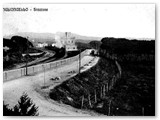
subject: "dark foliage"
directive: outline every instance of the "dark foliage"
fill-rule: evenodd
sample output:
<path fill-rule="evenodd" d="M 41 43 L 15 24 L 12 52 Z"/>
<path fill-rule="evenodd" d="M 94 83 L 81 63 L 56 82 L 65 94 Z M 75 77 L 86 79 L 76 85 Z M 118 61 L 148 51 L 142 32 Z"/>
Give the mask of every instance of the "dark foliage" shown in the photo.
<path fill-rule="evenodd" d="M 23 53 L 28 49 L 26 48 L 30 48 L 34 46 L 33 45 L 27 38 L 24 38 L 20 36 L 14 36 L 10 39 L 5 39 L 4 37 L 3 42 L 3 46 L 5 46 L 9 47 L 12 52 L 14 51 L 15 52 L 19 51 Z"/>
<path fill-rule="evenodd" d="M 78 42 L 74 43 L 77 45 L 77 48 L 82 50 L 89 49 L 91 48 L 89 44 L 87 43 Z"/>
<path fill-rule="evenodd" d="M 144 41 L 132 40 L 128 40 L 124 38 L 103 38 L 101 41 L 102 43 L 99 51 L 100 55 L 105 56 L 111 56 L 109 55 L 116 57 L 119 61 L 128 62 L 132 61 L 133 62 L 145 62 L 152 61 L 152 63 L 155 59 L 155 42 L 154 40 L 150 41 Z"/>
<path fill-rule="evenodd" d="M 94 49 L 98 49 L 100 47 L 101 43 L 100 41 L 91 41 L 88 43 L 76 42 L 77 48 L 82 50 L 94 48 Z"/>
<path fill-rule="evenodd" d="M 3 101 L 3 116 L 12 116 L 13 112 L 13 110 L 9 108 L 9 105 L 4 103 Z"/>
<path fill-rule="evenodd" d="M 121 80 L 117 81 L 117 83 L 114 88 L 109 94 L 110 97 L 113 98 L 112 103 L 112 114 L 115 115 L 134 115 L 138 116 L 141 115 L 150 116 L 154 116 L 155 114 L 155 42 L 154 40 L 150 41 L 145 41 L 131 40 L 115 38 L 103 38 L 101 41 L 102 43 L 99 50 L 99 55 L 110 59 L 115 59 L 119 61 L 121 65 L 123 72 Z"/>
<path fill-rule="evenodd" d="M 49 46 L 44 47 L 49 50 L 51 50 L 55 52 L 56 53 L 54 57 L 57 59 L 65 56 L 66 53 L 65 48 L 62 47 L 60 48 L 53 46 L 55 47 Z"/>
<path fill-rule="evenodd" d="M 98 49 L 99 49 L 99 48 L 101 44 L 101 42 L 99 41 L 92 41 L 88 44 L 90 44 L 91 48 Z"/>
<path fill-rule="evenodd" d="M 38 52 L 40 51 L 33 48 L 33 44 L 26 38 L 24 38 L 20 36 L 14 36 L 10 39 L 7 39 L 3 38 L 3 47 L 7 47 L 10 49 L 6 51 L 4 49 L 3 52 L 3 67 L 4 69 L 8 68 L 6 69 L 13 67 L 14 65 L 15 64 L 25 62 L 26 60 L 22 55 L 24 52 L 25 54 L 28 49 L 28 52 Z M 31 58 L 30 60 L 32 60 Z"/>
<path fill-rule="evenodd" d="M 100 95 L 102 86 L 108 84 L 106 83 L 110 83 L 112 78 L 118 71 L 113 61 L 102 59 L 101 58 L 97 65 L 86 72 L 82 73 L 81 74 L 74 77 L 69 80 L 64 82 L 60 85 L 51 90 L 50 95 L 51 98 L 58 101 L 62 101 L 63 103 L 71 105 L 77 108 L 81 108 L 82 96 L 84 96 L 84 103 L 83 108 L 93 109 L 98 111 L 96 108 L 99 102 L 105 102 L 101 100 L 103 100 L 105 96 L 102 98 Z M 89 94 L 91 98 L 92 108 L 88 103 L 88 98 Z M 95 104 L 94 99 L 95 91 L 96 90 L 97 97 L 97 101 Z M 104 109 L 106 107 L 105 105 Z M 109 86 L 111 86 L 110 84 Z"/>
<path fill-rule="evenodd" d="M 7 103 L 7 105 L 3 103 L 3 115 L 6 116 L 38 116 L 38 107 L 36 107 L 34 103 L 32 101 L 28 96 L 27 94 L 23 94 L 20 98 L 20 100 L 19 100 L 17 105 L 16 105 L 11 109 L 7 106 L 9 106 Z"/>
<path fill-rule="evenodd" d="M 150 54 L 154 54 L 155 52 L 155 42 L 154 40 L 148 41 L 142 40 L 144 41 L 134 40 L 128 40 L 124 38 L 104 38 L 100 41 L 102 42 L 101 48 L 103 49 L 103 48 L 110 52 L 112 52 L 116 54 L 116 53 L 119 54 L 133 53 L 138 54 L 146 54 L 144 53 Z"/>
<path fill-rule="evenodd" d="M 78 108 L 82 108 L 82 98 L 84 98 L 83 102 L 83 108 L 91 109 L 103 114 L 111 116 L 144 116 L 154 116 L 155 114 L 155 54 L 155 41 L 144 41 L 110 38 L 102 38 L 101 44 L 97 43 L 92 43 L 93 48 L 95 48 L 99 50 L 99 55 L 105 59 L 101 59 L 96 66 L 87 71 L 76 76 L 58 86 L 50 92 L 50 97 L 55 100 L 63 102 L 63 103 L 71 105 Z M 120 79 L 115 82 L 113 89 L 105 93 L 105 96 L 101 97 L 101 88 L 103 85 L 110 84 L 113 77 L 118 71 L 113 62 L 110 61 L 116 60 L 120 63 L 122 70 L 122 75 Z M 97 100 L 95 103 L 94 99 L 95 91 L 96 89 Z M 88 96 L 90 96 L 92 106 L 89 105 L 89 101 Z M 98 49 L 96 46 L 100 46 Z"/>
<path fill-rule="evenodd" d="M 70 57 L 71 57 L 75 56 L 79 54 L 79 51 L 68 51 L 67 54 L 67 58 Z"/>
<path fill-rule="evenodd" d="M 142 115 L 149 116 L 154 116 L 155 114 L 155 83 L 154 70 L 154 66 L 151 65 L 137 64 L 136 65 L 131 63 L 129 64 L 121 64 L 123 71 L 122 77 L 121 80 L 117 81 L 117 83 L 114 88 L 115 89 L 112 89 L 109 95 L 109 96 L 114 98 L 112 102 L 113 102 L 112 107 L 114 108 L 118 108 L 118 111 L 116 110 L 112 112 L 116 115 L 134 115 L 138 116 Z M 144 114 L 143 112 L 142 110 L 144 110 Z M 131 67 L 132 69 L 129 68 Z"/>

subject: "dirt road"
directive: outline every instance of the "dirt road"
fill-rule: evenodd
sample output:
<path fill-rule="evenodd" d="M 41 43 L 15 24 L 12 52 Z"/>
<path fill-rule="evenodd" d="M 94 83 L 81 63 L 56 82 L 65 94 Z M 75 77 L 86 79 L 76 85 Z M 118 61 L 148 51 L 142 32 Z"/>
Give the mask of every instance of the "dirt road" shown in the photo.
<path fill-rule="evenodd" d="M 48 93 L 50 89 L 58 85 L 69 78 L 77 74 L 78 72 L 78 61 L 76 61 L 72 63 L 67 65 L 62 66 L 58 68 L 43 72 L 35 75 L 29 76 L 25 76 L 25 77 L 10 81 L 3 83 L 3 100 L 8 104 L 12 107 L 16 104 L 23 92 L 27 93 L 28 95 L 33 101 L 39 108 L 39 110 L 38 111 L 40 116 L 87 116 L 96 115 L 98 114 L 90 111 L 88 111 L 80 110 L 64 104 L 57 103 L 57 102 L 50 99 L 49 98 L 47 93 Z M 98 57 L 86 56 L 84 57 L 83 57 L 81 61 L 81 65 L 84 66 L 82 70 L 83 71 L 84 71 L 95 65 L 98 61 L 99 58 Z M 61 80 L 53 81 L 49 80 L 56 77 L 59 77 L 60 79 Z M 68 73 L 71 71 L 75 71 L 75 73 L 73 74 Z M 45 90 L 41 88 L 44 86 L 46 86 Z"/>

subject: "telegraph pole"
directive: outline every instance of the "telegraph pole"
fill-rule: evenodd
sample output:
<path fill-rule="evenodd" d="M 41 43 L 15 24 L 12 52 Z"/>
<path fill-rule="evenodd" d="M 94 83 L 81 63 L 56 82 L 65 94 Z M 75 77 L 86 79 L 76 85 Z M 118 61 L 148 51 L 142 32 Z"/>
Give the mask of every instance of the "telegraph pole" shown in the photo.
<path fill-rule="evenodd" d="M 29 37 L 27 35 L 27 44 L 26 57 L 26 77 L 28 74 L 28 39 Z"/>
<path fill-rule="evenodd" d="M 42 65 L 44 70 L 44 87 L 45 85 L 45 67 L 46 66 Z"/>
<path fill-rule="evenodd" d="M 79 50 L 79 75 L 80 75 L 81 63 L 81 50 Z"/>

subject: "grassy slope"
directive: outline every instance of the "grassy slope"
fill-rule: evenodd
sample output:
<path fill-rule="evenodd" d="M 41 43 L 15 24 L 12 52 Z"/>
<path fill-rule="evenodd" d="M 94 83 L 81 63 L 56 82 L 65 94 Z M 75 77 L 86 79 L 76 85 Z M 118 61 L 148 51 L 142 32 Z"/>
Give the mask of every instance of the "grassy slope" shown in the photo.
<path fill-rule="evenodd" d="M 68 104 L 72 106 L 77 108 L 81 108 L 82 98 L 84 95 L 84 103 L 83 108 L 88 109 L 90 109 L 98 111 L 96 108 L 99 103 L 103 103 L 107 100 L 104 98 L 108 96 L 102 97 L 100 96 L 101 90 L 102 85 L 106 84 L 113 76 L 114 74 L 118 72 L 115 65 L 113 61 L 108 60 L 104 59 L 100 59 L 100 60 L 96 66 L 90 69 L 90 70 L 83 73 L 82 72 L 80 76 L 78 75 L 72 78 L 51 90 L 50 95 L 51 98 L 57 101 L 60 101 L 66 104 Z M 88 96 L 90 95 L 92 107 L 89 106 L 88 101 Z M 109 112 L 107 112 L 103 109 L 107 106 L 103 106 L 102 111 L 103 114 L 107 114 Z M 96 89 L 97 101 L 96 103 L 94 97 L 95 93 L 94 93 Z"/>
<path fill-rule="evenodd" d="M 154 65 L 150 65 L 148 66 L 140 64 L 129 64 L 127 65 L 122 65 L 123 73 L 121 80 L 119 80 L 114 88 L 110 93 L 110 97 L 111 95 L 114 99 L 113 100 L 113 107 L 117 107 L 118 109 L 119 110 L 113 111 L 113 114 L 118 115 L 142 115 L 155 115 L 155 84 L 154 69 Z M 132 68 L 132 69 L 130 68 L 131 66 Z"/>

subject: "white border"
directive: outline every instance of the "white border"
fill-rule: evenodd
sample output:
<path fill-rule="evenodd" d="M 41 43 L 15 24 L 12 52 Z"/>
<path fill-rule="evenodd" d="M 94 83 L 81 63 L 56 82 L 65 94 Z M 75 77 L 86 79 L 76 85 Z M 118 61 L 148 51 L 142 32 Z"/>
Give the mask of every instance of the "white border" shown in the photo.
<path fill-rule="evenodd" d="M 129 119 L 137 119 L 135 120 L 144 119 L 159 119 L 159 103 L 158 101 L 160 100 L 159 98 L 159 94 L 160 88 L 159 84 L 160 76 L 159 63 L 158 61 L 160 60 L 159 55 L 160 46 L 158 38 L 159 17 L 159 12 L 160 0 L 106 0 L 108 1 L 104 0 L 30 0 L 32 1 L 26 0 L 0 0 L 1 11 L 0 12 L 1 21 L 2 21 L 3 3 L 40 3 L 88 3 L 86 4 L 93 3 L 121 3 L 119 4 L 126 3 L 156 3 L 156 66 L 156 86 L 156 116 L 154 117 L 106 117 L 87 117 L 77 117 L 76 119 L 85 119 L 83 120 L 92 119 Z M 27 119 L 73 119 L 73 120 L 76 118 L 74 117 L 44 117 L 36 117 L 38 118 L 32 117 L 3 117 L 2 110 L 3 112 L 3 53 L 2 49 L 3 45 L 3 39 L 2 41 L 3 36 L 2 31 L 2 22 L 0 25 L 0 35 L 1 39 L 0 46 L 1 63 L 0 72 L 1 81 L 0 88 L 1 89 L 0 94 L 0 99 L 1 103 L 0 110 L 0 118 L 1 120 L 8 119 L 13 119 L 17 120 L 22 119 L 26 120 Z"/>

